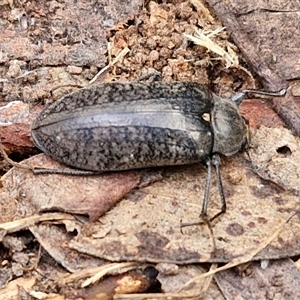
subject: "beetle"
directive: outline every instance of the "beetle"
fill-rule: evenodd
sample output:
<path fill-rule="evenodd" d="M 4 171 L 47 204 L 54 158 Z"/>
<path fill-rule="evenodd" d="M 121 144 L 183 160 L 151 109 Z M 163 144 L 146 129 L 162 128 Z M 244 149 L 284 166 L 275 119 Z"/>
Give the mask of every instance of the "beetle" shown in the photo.
<path fill-rule="evenodd" d="M 220 161 L 219 155 L 230 156 L 236 154 L 247 142 L 247 126 L 238 109 L 239 104 L 251 90 L 241 93 L 229 100 L 218 96 L 200 84 L 192 82 L 179 82 L 167 83 L 154 81 L 150 83 L 141 82 L 125 83 L 114 82 L 97 84 L 78 90 L 63 97 L 49 106 L 37 117 L 32 126 L 32 136 L 35 143 L 42 151 L 56 160 L 74 168 L 91 172 L 114 171 L 172 165 L 180 165 L 204 162 L 208 168 L 204 199 L 201 214 L 206 219 L 211 177 L 211 165 L 215 165 L 222 208 L 218 215 L 226 211 L 226 205 L 219 168 Z"/>

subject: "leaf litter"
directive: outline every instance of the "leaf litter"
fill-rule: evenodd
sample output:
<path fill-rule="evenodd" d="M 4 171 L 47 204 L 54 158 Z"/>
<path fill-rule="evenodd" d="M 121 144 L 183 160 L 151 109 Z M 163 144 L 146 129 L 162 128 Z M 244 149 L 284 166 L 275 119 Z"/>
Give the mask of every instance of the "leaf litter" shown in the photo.
<path fill-rule="evenodd" d="M 283 225 L 299 208 L 298 195 L 290 191 L 279 188 L 269 180 L 263 180 L 251 170 L 252 166 L 245 158 L 244 154 L 223 160 L 222 172 L 227 203 L 227 212 L 216 220 L 212 226 L 217 249 L 214 249 L 209 233 L 204 224 L 181 229 L 181 222 L 199 221 L 199 215 L 202 201 L 206 170 L 200 165 L 166 168 L 163 174 L 163 179 L 128 195 L 100 218 L 92 222 L 82 218 L 69 228 L 76 228 L 77 234 L 67 239 L 65 248 L 53 254 L 62 242 L 53 238 L 59 234 L 54 231 L 57 221 L 49 219 L 46 225 L 28 226 L 38 240 L 52 256 L 69 270 L 74 272 L 66 257 L 60 255 L 68 248 L 73 249 L 75 256 L 85 255 L 102 260 L 116 261 L 134 261 L 156 263 L 166 262 L 185 265 L 202 262 L 214 262 L 229 263 L 233 260 L 242 263 L 237 259 L 256 250 L 263 244 L 263 250 L 248 259 L 274 259 L 299 255 L 299 219 L 296 215 L 289 223 Z M 73 197 L 74 189 L 63 189 L 71 183 L 78 187 L 86 186 L 86 178 L 60 175 L 47 175 L 47 183 L 44 175 L 34 175 L 27 170 L 13 169 L 2 178 L 2 191 L 17 203 L 15 217 L 41 213 L 46 210 L 62 210 L 66 213 L 74 213 L 73 208 L 69 206 L 68 192 Z M 298 140 L 282 128 L 268 129 L 261 127 L 253 136 L 253 149 L 249 152 L 255 165 L 263 164 L 253 152 L 261 153 L 266 162 L 271 161 L 259 147 L 266 147 L 266 143 L 258 137 L 266 131 L 270 145 L 278 147 L 288 146 L 292 153 L 297 153 L 299 147 Z M 209 214 L 214 215 L 220 207 L 218 191 L 214 181 L 209 206 Z M 49 202 L 49 196 L 53 191 L 53 185 L 64 191 L 64 196 L 59 199 L 60 205 Z M 79 194 L 82 199 L 76 205 L 91 196 L 92 180 L 89 184 L 88 195 L 83 191 Z M 264 245 L 264 242 L 279 226 L 283 227 L 272 241 Z M 93 177 L 97 188 L 103 175 Z M 281 145 L 277 142 L 279 133 L 286 135 L 287 139 L 281 139 Z M 89 214 L 89 211 L 78 208 L 78 212 Z M 61 230 L 61 236 L 68 235 L 67 230 Z M 280 166 L 285 163 L 281 153 Z M 35 193 L 31 193 L 33 183 L 35 187 Z M 292 154 L 286 157 L 290 162 Z M 48 185 L 50 190 L 45 192 Z M 288 182 L 284 186 L 291 186 Z M 94 194 L 99 193 L 96 188 Z M 35 158 L 31 159 L 35 163 Z"/>
<path fill-rule="evenodd" d="M 284 167 L 289 166 L 296 171 L 298 167 L 294 165 L 299 141 L 291 136 L 288 144 L 278 145 L 279 135 L 272 129 L 261 135 L 259 129 L 253 136 L 253 147 L 250 151 L 253 161 L 251 165 L 242 154 L 222 160 L 222 172 L 228 208 L 226 213 L 212 223 L 216 248 L 214 248 L 209 232 L 204 225 L 180 229 L 180 223 L 198 221 L 203 197 L 203 189 L 205 178 L 205 168 L 199 165 L 165 169 L 162 181 L 130 192 L 133 188 L 138 188 L 142 174 L 137 172 L 129 173 L 130 181 L 122 175 L 89 176 L 85 179 L 59 175 L 42 175 L 34 176 L 28 171 L 13 169 L 2 178 L 1 201 L 1 237 L 8 249 L 18 249 L 19 238 L 8 240 L 11 233 L 28 228 L 45 250 L 50 255 L 67 270 L 76 274 L 85 274 L 79 280 L 76 276 L 71 283 L 75 283 L 91 276 L 89 272 L 96 265 L 104 268 L 108 260 L 116 261 L 131 260 L 139 263 L 142 268 L 151 263 L 179 264 L 178 275 L 190 274 L 182 280 L 174 274 L 164 274 L 164 269 L 158 267 L 162 289 L 177 298 L 192 297 L 199 298 L 207 283 L 189 285 L 190 295 L 178 293 L 186 284 L 199 276 L 205 277 L 220 272 L 220 268 L 206 273 L 207 265 L 198 268 L 197 262 L 215 262 L 228 263 L 227 268 L 252 260 L 278 258 L 299 255 L 298 216 L 295 216 L 287 223 L 298 209 L 298 197 L 297 180 Z M 207 74 L 200 71 L 192 76 L 184 72 L 188 67 L 188 62 L 181 57 L 177 60 L 169 59 L 171 67 L 163 69 L 166 80 L 202 78 L 207 84 Z M 95 195 L 105 187 L 109 187 L 108 177 L 119 177 L 123 188 L 118 196 L 107 201 L 108 194 L 103 194 L 104 203 Z M 151 2 L 151 21 L 153 25 L 165 22 L 166 26 L 169 10 Z M 43 275 L 54 274 L 47 279 L 55 281 L 57 288 L 67 273 L 58 271 L 54 264 L 49 264 L 47 270 L 39 270 Z M 214 215 L 220 208 L 218 192 L 214 180 L 209 207 L 209 214 Z M 136 72 L 134 56 L 130 56 L 118 64 L 119 69 L 124 68 Z M 234 87 L 229 72 L 223 81 L 221 77 L 215 78 L 214 83 L 224 89 L 226 95 L 226 86 Z M 42 166 L 59 167 L 56 163 L 49 161 L 42 155 L 37 158 L 26 162 L 35 165 L 38 161 Z M 263 152 L 268 150 L 266 141 L 279 146 L 272 152 L 277 161 L 274 166 L 271 156 L 265 157 Z M 186 4 L 179 9 L 182 17 L 192 13 L 194 18 L 195 12 Z M 193 4 L 197 9 L 199 14 L 207 14 L 200 2 L 193 0 Z M 211 299 L 224 299 L 221 293 L 212 281 L 213 291 L 217 294 Z M 122 41 L 123 33 L 118 33 L 114 41 L 116 45 L 123 47 Z M 151 61 L 151 65 L 158 70 L 163 59 Z M 164 51 L 170 51 L 174 46 L 170 42 Z M 210 288 L 204 297 L 208 300 L 212 293 Z M 132 297 L 141 299 L 151 295 L 146 294 Z M 204 27 L 203 21 L 200 17 L 197 22 Z M 156 37 L 150 29 L 148 37 Z M 29 290 L 34 284 L 28 281 Z M 94 285 L 101 288 L 101 281 Z M 264 178 L 256 176 L 251 169 Z M 159 298 L 168 296 L 155 294 Z M 282 136 L 289 135 L 282 130 Z M 124 200 L 117 202 L 126 194 Z M 218 285 L 223 288 L 219 278 Z M 289 175 L 286 181 L 284 174 Z M 89 219 L 82 216 L 87 215 Z"/>

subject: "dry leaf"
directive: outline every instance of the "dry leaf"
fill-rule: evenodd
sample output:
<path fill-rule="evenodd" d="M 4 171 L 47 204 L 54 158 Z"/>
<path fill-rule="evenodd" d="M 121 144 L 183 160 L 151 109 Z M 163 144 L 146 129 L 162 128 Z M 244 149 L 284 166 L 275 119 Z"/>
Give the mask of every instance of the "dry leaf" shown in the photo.
<path fill-rule="evenodd" d="M 25 216 L 33 214 L 43 211 L 60 211 L 79 214 L 84 214 L 89 216 L 91 220 L 96 219 L 107 211 L 125 195 L 138 186 L 142 175 L 142 171 L 134 171 L 110 173 L 88 176 L 80 176 L 45 174 L 35 175 L 31 171 L 14 168 L 2 177 L 2 183 L 3 187 L 1 192 L 10 198 L 9 202 L 14 198 L 18 203 L 18 207 L 13 218 L 18 214 Z M 38 166 L 51 169 L 66 168 L 65 166 L 54 161 L 42 153 L 25 161 L 22 163 L 32 166 Z"/>

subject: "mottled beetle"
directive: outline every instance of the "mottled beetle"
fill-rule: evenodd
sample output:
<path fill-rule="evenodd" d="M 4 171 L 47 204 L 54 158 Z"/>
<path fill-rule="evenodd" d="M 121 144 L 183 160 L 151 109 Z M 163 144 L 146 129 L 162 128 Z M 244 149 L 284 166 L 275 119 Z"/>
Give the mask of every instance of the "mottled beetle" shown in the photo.
<path fill-rule="evenodd" d="M 221 98 L 197 83 L 183 82 L 166 83 L 160 82 L 145 83 L 136 82 L 132 83 L 102 83 L 79 90 L 65 96 L 45 109 L 36 119 L 32 127 L 32 135 L 37 147 L 56 160 L 78 169 L 98 172 L 103 171 L 113 171 L 160 166 L 189 164 L 199 162 L 206 162 L 208 169 L 204 200 L 201 215 L 206 218 L 211 176 L 211 164 L 215 165 L 217 174 L 217 180 L 222 203 L 222 209 L 220 213 L 225 212 L 226 206 L 219 169 L 219 154 L 227 156 L 233 155 L 238 152 L 247 141 L 247 127 L 238 110 L 238 105 L 249 91 L 244 92 L 229 100 Z M 283 95 L 276 93 L 266 93 L 273 95 Z"/>

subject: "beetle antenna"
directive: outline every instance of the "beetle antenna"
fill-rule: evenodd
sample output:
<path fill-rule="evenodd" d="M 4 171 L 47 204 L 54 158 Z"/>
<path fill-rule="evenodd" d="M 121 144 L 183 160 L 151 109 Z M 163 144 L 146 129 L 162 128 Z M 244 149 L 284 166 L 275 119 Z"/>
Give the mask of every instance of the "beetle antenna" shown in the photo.
<path fill-rule="evenodd" d="M 256 94 L 270 96 L 277 97 L 281 97 L 285 95 L 287 91 L 287 89 L 283 89 L 279 91 L 275 92 L 261 91 L 263 90 L 248 89 L 250 90 L 245 90 L 239 93 L 238 93 L 232 97 L 231 98 L 230 100 L 234 102 L 239 106 L 244 99 L 245 99 L 248 94 Z"/>

